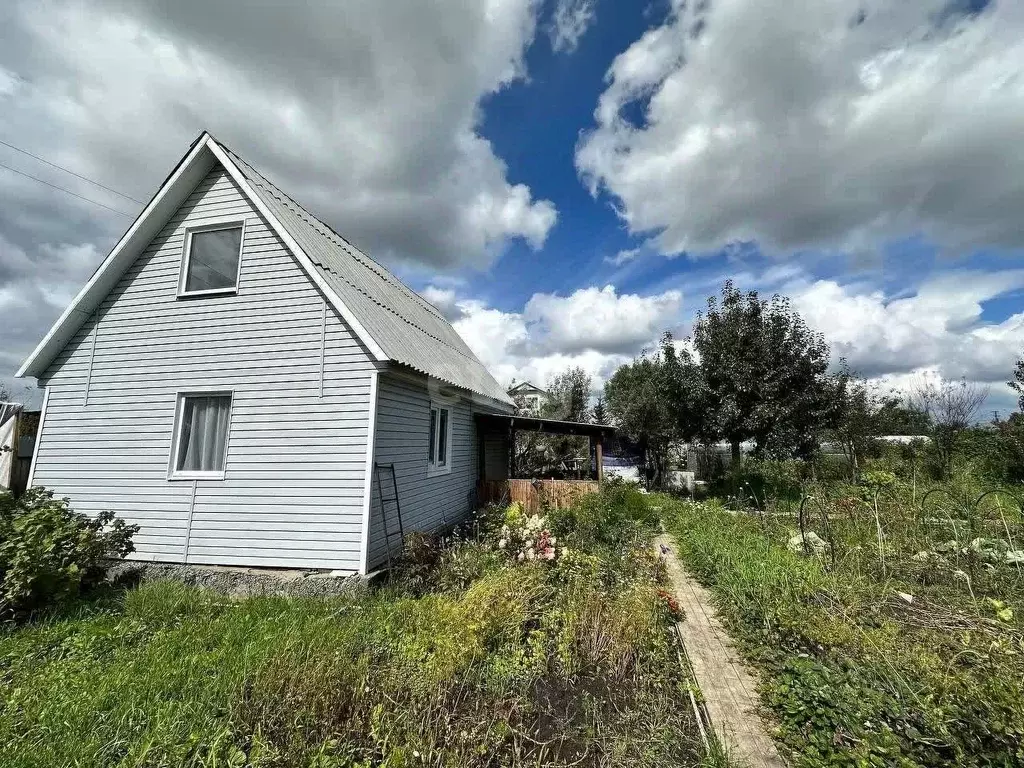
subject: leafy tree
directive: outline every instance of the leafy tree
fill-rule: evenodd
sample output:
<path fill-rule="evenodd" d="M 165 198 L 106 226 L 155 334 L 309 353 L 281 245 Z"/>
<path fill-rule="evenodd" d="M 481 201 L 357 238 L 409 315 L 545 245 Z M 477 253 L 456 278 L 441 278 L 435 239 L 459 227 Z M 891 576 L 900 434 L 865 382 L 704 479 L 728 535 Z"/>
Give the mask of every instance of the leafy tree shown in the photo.
<path fill-rule="evenodd" d="M 690 442 L 704 436 L 707 431 L 705 416 L 707 403 L 706 389 L 702 369 L 694 360 L 690 352 L 685 349 L 677 351 L 673 343 L 672 335 L 666 332 L 662 339 L 661 349 L 663 365 L 662 373 L 663 379 L 662 390 L 668 401 L 670 417 L 674 423 L 674 438 Z"/>
<path fill-rule="evenodd" d="M 1024 413 L 1024 357 L 1016 362 L 1014 377 L 1014 381 L 1008 382 L 1010 387 L 1019 393 L 1018 407 Z"/>
<path fill-rule="evenodd" d="M 962 434 L 973 425 L 980 409 L 989 394 L 989 388 L 963 379 L 959 381 L 927 378 L 922 378 L 915 385 L 911 395 L 914 406 L 927 415 L 932 425 L 931 434 L 938 461 L 938 474 L 943 477 L 948 476 L 952 467 L 954 454 Z"/>
<path fill-rule="evenodd" d="M 641 465 L 649 484 L 660 485 L 667 465 L 669 447 L 676 434 L 676 420 L 670 405 L 665 378 L 665 362 L 661 354 L 650 355 L 645 353 L 631 363 L 621 366 L 605 385 L 605 398 L 608 409 L 623 436 L 636 445 L 640 453 Z"/>
<path fill-rule="evenodd" d="M 843 364 L 836 377 L 839 399 L 839 410 L 834 428 L 830 432 L 830 438 L 840 443 L 855 473 L 866 457 L 874 454 L 878 448 L 875 438 L 887 435 L 928 435 L 931 431 L 928 415 L 894 393 L 881 393 L 871 387 L 866 380 L 857 376 Z"/>
<path fill-rule="evenodd" d="M 836 422 L 845 381 L 829 375 L 830 350 L 822 335 L 811 330 L 785 297 L 774 296 L 768 301 L 761 300 L 756 292 L 741 293 L 730 280 L 723 287 L 720 305 L 714 296 L 709 298 L 706 311 L 698 315 L 693 332 L 693 344 L 700 357 L 709 422 L 705 426 L 706 433 L 731 442 L 734 465 L 740 461 L 740 442 L 754 438 L 759 455 L 808 457 L 817 448 L 817 431 Z"/>
<path fill-rule="evenodd" d="M 924 436 L 930 434 L 932 427 L 929 415 L 902 396 L 893 393 L 878 395 L 876 402 L 876 409 L 873 415 L 873 425 L 876 435 Z"/>
<path fill-rule="evenodd" d="M 591 414 L 591 419 L 594 424 L 608 424 L 608 417 L 607 410 L 605 406 L 603 396 L 598 396 L 594 407 Z"/>
<path fill-rule="evenodd" d="M 592 378 L 580 367 L 575 367 L 567 370 L 551 379 L 547 386 L 548 398 L 540 411 L 544 417 L 570 421 L 587 422 L 589 414 L 589 402 L 592 384 Z"/>
<path fill-rule="evenodd" d="M 515 463 L 517 474 L 524 475 L 557 477 L 565 473 L 564 467 L 580 456 L 588 456 L 589 448 L 587 439 L 576 436 L 551 435 L 521 430 L 516 436 Z M 590 419 L 589 403 L 592 383 L 591 377 L 580 367 L 573 367 L 555 376 L 546 385 L 547 397 L 543 402 L 537 415 L 544 418 L 587 423 Z M 516 404 L 520 413 L 526 413 L 530 410 L 524 400 L 519 399 Z"/>
<path fill-rule="evenodd" d="M 573 367 L 552 378 L 547 385 L 548 397 L 541 409 L 541 416 L 567 421 L 582 422 L 589 421 L 590 412 L 589 405 L 592 383 L 591 377 L 580 367 Z M 589 441 L 585 438 L 577 436 L 551 435 L 541 437 L 541 444 L 545 446 L 550 462 L 559 470 L 577 458 L 589 456 Z"/>

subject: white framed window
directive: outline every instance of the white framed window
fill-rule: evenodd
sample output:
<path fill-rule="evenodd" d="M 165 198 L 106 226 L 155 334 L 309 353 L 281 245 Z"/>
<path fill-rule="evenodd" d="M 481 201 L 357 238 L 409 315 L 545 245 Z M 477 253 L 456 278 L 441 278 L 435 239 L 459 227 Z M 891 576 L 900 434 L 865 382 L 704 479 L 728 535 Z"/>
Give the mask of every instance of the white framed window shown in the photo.
<path fill-rule="evenodd" d="M 184 392 L 177 395 L 175 426 L 169 469 L 169 479 L 224 479 L 225 467 L 233 396 L 231 392 Z"/>
<path fill-rule="evenodd" d="M 244 220 L 214 223 L 189 228 L 186 232 L 178 296 L 183 297 L 236 293 L 240 270 L 242 245 L 244 238 Z"/>
<path fill-rule="evenodd" d="M 448 405 L 432 403 L 430 408 L 429 421 L 428 476 L 450 473 L 451 469 L 451 442 L 452 428 L 451 409 Z"/>

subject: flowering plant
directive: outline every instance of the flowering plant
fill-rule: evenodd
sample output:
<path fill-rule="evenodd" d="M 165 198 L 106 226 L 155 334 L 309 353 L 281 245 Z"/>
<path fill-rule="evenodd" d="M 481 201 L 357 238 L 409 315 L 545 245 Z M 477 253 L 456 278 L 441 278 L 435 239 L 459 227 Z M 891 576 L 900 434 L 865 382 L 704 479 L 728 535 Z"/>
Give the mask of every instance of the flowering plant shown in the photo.
<path fill-rule="evenodd" d="M 506 515 L 506 522 L 501 526 L 497 547 L 519 562 L 530 560 L 555 560 L 558 554 L 556 549 L 557 539 L 547 528 L 544 517 L 537 515 L 524 515 L 520 505 L 512 505 Z"/>

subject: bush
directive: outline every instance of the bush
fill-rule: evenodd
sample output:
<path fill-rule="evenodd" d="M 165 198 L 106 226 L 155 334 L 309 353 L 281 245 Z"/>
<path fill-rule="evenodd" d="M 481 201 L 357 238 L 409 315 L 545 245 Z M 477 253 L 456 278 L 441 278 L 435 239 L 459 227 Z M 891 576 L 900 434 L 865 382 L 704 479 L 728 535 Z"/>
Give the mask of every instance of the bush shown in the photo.
<path fill-rule="evenodd" d="M 52 491 L 33 487 L 17 498 L 9 493 L 0 494 L 0 616 L 21 617 L 84 592 L 102 581 L 105 572 L 104 560 L 125 556 L 135 550 L 131 540 L 139 527 L 114 518 L 113 512 L 103 512 L 93 519 L 74 512 L 66 499 L 55 499 Z"/>

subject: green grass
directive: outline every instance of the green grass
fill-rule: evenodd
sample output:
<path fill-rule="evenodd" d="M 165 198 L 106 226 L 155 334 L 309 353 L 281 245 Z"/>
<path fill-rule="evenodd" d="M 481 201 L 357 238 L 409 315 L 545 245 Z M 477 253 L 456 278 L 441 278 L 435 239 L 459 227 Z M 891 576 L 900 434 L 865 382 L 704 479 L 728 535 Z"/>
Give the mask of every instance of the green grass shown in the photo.
<path fill-rule="evenodd" d="M 895 498 L 880 509 L 877 526 L 872 500 L 830 507 L 829 537 L 836 545 L 836 564 L 829 556 L 814 558 L 790 551 L 785 544 L 798 525 L 795 519 L 727 512 L 713 502 L 696 504 L 657 498 L 687 566 L 712 589 L 727 626 L 739 640 L 745 655 L 764 673 L 763 700 L 777 721 L 777 736 L 797 765 L 1004 766 L 1024 764 L 1024 637 L 1020 623 L 1021 573 L 1008 565 L 986 565 L 956 551 L 925 563 L 913 556 L 928 545 L 927 533 L 910 506 Z M 820 534 L 823 519 L 816 512 L 811 524 Z M 950 531 L 934 531 L 935 541 L 946 540 Z"/>
<path fill-rule="evenodd" d="M 5 768 L 59 766 L 531 766 L 542 765 L 659 766 L 700 764 L 699 740 L 670 636 L 666 608 L 657 595 L 657 564 L 644 554 L 644 522 L 629 540 L 578 539 L 572 553 L 553 563 L 514 563 L 498 555 L 485 538 L 452 545 L 426 575 L 420 570 L 413 590 L 406 580 L 384 590 L 335 599 L 253 598 L 239 601 L 174 583 L 154 583 L 106 594 L 0 634 L 0 761 Z M 606 499 L 581 513 L 592 518 L 622 504 Z"/>

